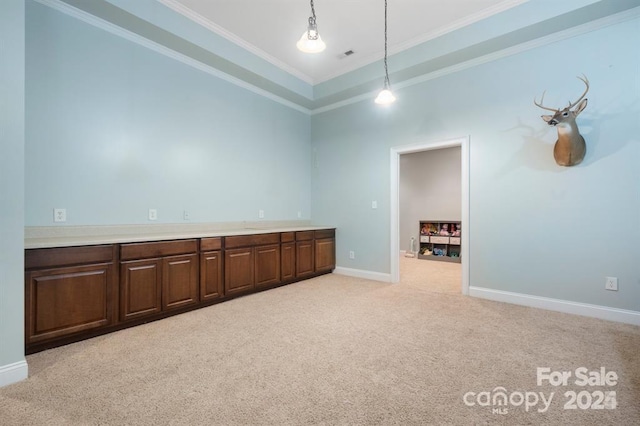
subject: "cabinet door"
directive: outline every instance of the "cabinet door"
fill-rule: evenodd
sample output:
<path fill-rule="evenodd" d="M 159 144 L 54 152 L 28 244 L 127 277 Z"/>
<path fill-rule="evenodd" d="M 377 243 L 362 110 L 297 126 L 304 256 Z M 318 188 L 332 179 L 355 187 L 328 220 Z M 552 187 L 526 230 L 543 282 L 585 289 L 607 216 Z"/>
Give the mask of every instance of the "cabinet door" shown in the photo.
<path fill-rule="evenodd" d="M 121 262 L 121 290 L 120 311 L 122 320 L 129 320 L 160 312 L 161 308 L 162 261 L 159 259 L 148 259 L 144 260 Z"/>
<path fill-rule="evenodd" d="M 225 250 L 225 296 L 248 291 L 254 289 L 254 253 L 253 248 L 249 247 L 229 250 Z"/>
<path fill-rule="evenodd" d="M 113 324 L 115 303 L 113 292 L 114 286 L 114 265 L 110 263 L 75 267 L 64 267 L 28 272 L 26 276 L 26 340 L 27 344 Z"/>
<path fill-rule="evenodd" d="M 281 246 L 281 278 L 283 282 L 291 280 L 295 278 L 295 243 L 292 242 L 288 243 L 283 243 Z"/>
<path fill-rule="evenodd" d="M 255 247 L 255 281 L 256 287 L 262 287 L 274 284 L 280 283 L 280 244 L 274 244 L 272 245 L 266 245 Z"/>
<path fill-rule="evenodd" d="M 335 240 L 332 238 L 323 239 L 315 240 L 315 272 L 327 271 L 332 271 L 335 267 Z"/>
<path fill-rule="evenodd" d="M 300 241 L 296 242 L 296 277 L 302 277 L 312 275 L 314 274 L 314 240 L 308 240 L 306 241 Z"/>
<path fill-rule="evenodd" d="M 162 306 L 164 310 L 173 309 L 198 303 L 198 257 L 196 254 L 188 255 L 167 257 L 163 259 L 162 285 Z"/>
<path fill-rule="evenodd" d="M 223 271 L 221 251 L 213 251 L 200 254 L 200 297 L 201 301 L 212 300 L 223 296 L 224 284 L 222 272 Z"/>

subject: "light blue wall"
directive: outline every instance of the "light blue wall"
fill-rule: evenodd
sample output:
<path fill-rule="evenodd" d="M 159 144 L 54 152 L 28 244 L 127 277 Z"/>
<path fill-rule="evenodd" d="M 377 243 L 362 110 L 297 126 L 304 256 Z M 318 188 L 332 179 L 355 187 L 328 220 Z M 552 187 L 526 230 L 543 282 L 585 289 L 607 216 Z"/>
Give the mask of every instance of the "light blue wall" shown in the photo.
<path fill-rule="evenodd" d="M 8 0 L 0 2 L 0 169 L 0 382 L 3 382 L 3 367 L 24 361 L 24 237 L 24 84 L 24 36 L 25 16 L 23 0 Z"/>
<path fill-rule="evenodd" d="M 312 141 L 314 156 L 312 208 L 314 221 L 337 225 L 337 265 L 389 274 L 389 176 L 391 147 L 470 135 L 470 226 L 470 285 L 640 311 L 640 129 L 640 52 L 636 46 L 640 35 L 640 21 L 636 19 L 551 44 L 396 91 L 397 102 L 388 109 L 377 107 L 372 99 L 312 116 Z M 574 77 L 585 72 L 591 82 L 588 107 L 577 120 L 589 146 L 586 160 L 576 168 L 557 167 L 551 152 L 557 134 L 540 119 L 541 110 L 533 105 L 533 98 L 547 89 L 546 103 L 561 107 L 581 93 L 584 85 Z M 604 291 L 605 276 L 617 276 L 620 284 L 620 292 Z M 357 252 L 354 261 L 347 258 L 349 249 Z M 371 200 L 378 200 L 379 209 L 371 210 Z"/>
<path fill-rule="evenodd" d="M 389 61 L 389 71 L 392 76 L 396 73 L 406 78 L 407 69 L 427 61 L 445 57 L 452 52 L 458 52 L 459 56 L 458 61 L 473 59 L 481 44 L 507 35 L 516 43 L 525 41 L 534 34 L 541 37 L 551 30 L 547 26 L 547 30 L 538 24 L 563 14 L 580 9 L 585 10 L 595 3 L 607 3 L 618 2 L 620 7 L 625 3 L 633 2 L 638 0 L 564 0 L 560 2 L 556 0 L 530 0 L 524 3 L 474 23 L 444 34 L 431 40 L 427 43 L 422 43 L 392 55 Z M 383 65 L 382 59 L 317 85 L 313 89 L 315 98 L 318 99 L 336 94 L 342 91 L 369 81 L 381 84 L 380 69 Z M 574 13 L 571 18 L 565 21 L 565 26 L 570 22 L 577 26 L 582 18 L 596 11 L 589 11 L 584 14 Z M 520 34 L 513 34 L 522 28 L 530 28 L 527 32 Z M 476 49 L 467 49 L 467 53 L 461 53 L 464 49 L 475 45 Z M 391 38 L 394 29 L 390 27 L 389 32 Z"/>
<path fill-rule="evenodd" d="M 181 37 L 207 49 L 237 64 L 293 91 L 311 100 L 313 89 L 310 84 L 286 72 L 264 59 L 259 57 L 221 36 L 213 32 L 201 25 L 197 25 L 188 18 L 177 13 L 155 0 L 106 0 L 111 3 Z"/>
<path fill-rule="evenodd" d="M 27 1 L 26 115 L 26 226 L 53 226 L 53 208 L 67 208 L 67 225 L 91 225 L 148 223 L 148 208 L 158 209 L 158 223 L 183 222 L 183 210 L 189 210 L 192 222 L 212 222 L 258 220 L 258 209 L 264 210 L 266 220 L 290 220 L 310 217 L 310 120 L 309 116 L 253 93 L 38 3 Z"/>

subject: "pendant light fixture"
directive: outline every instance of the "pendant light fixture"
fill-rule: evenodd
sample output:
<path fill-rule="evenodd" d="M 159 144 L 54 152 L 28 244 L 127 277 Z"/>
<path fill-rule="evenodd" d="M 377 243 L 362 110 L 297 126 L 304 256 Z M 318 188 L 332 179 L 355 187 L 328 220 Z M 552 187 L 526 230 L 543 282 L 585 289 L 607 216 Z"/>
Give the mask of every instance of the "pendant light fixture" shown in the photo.
<path fill-rule="evenodd" d="M 387 49 L 388 51 L 387 43 L 387 0 L 384 3 L 385 7 L 384 22 L 385 23 L 384 30 L 384 63 L 385 73 L 384 86 L 382 91 L 378 95 L 375 100 L 375 103 L 383 105 L 387 105 L 393 103 L 396 99 L 390 89 L 387 61 Z"/>
<path fill-rule="evenodd" d="M 312 16 L 308 20 L 308 27 L 296 45 L 299 50 L 308 53 L 318 53 L 324 51 L 327 45 L 322 40 L 317 30 L 316 17 L 314 5 L 314 0 L 310 1 Z"/>

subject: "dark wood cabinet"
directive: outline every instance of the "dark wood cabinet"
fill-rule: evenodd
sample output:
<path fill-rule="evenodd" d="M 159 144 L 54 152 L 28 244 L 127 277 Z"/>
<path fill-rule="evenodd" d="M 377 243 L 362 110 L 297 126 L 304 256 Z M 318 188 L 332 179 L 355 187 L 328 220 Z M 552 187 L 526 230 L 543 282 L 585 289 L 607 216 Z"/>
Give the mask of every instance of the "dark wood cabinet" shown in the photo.
<path fill-rule="evenodd" d="M 111 245 L 28 250 L 25 254 L 25 339 L 27 346 L 41 342 L 54 340 L 104 327 L 114 323 L 117 315 L 117 305 L 116 248 Z"/>
<path fill-rule="evenodd" d="M 122 320 L 128 320 L 137 318 L 160 312 L 162 308 L 162 263 L 160 259 L 148 259 L 137 261 L 127 261 L 121 263 L 121 275 L 120 279 L 121 289 L 120 308 Z"/>
<path fill-rule="evenodd" d="M 111 264 L 85 266 L 53 269 L 31 272 L 26 275 L 29 289 L 27 298 L 29 305 L 27 323 L 27 344 L 105 326 L 112 322 L 113 312 L 113 300 L 110 295 L 111 291 L 113 269 Z"/>
<path fill-rule="evenodd" d="M 281 281 L 286 282 L 295 279 L 295 255 L 296 249 L 295 242 L 281 243 Z"/>
<path fill-rule="evenodd" d="M 200 244 L 201 255 L 200 256 L 200 300 L 204 302 L 218 299 L 224 296 L 223 256 L 222 253 L 222 237 L 215 237 L 213 238 L 205 238 L 201 239 Z"/>
<path fill-rule="evenodd" d="M 281 235 L 281 282 L 287 282 L 295 279 L 296 268 L 295 257 L 296 252 L 295 237 L 295 232 L 283 232 Z"/>
<path fill-rule="evenodd" d="M 162 306 L 163 310 L 174 309 L 198 303 L 198 257 L 195 253 L 191 255 L 175 256 L 163 259 L 162 292 Z"/>
<path fill-rule="evenodd" d="M 225 295 L 231 295 L 249 291 L 254 288 L 254 252 L 252 247 L 246 247 L 248 248 L 233 249 L 225 251 Z"/>
<path fill-rule="evenodd" d="M 199 300 L 199 281 L 198 240 L 183 240 L 124 244 L 120 246 L 121 270 L 121 293 L 120 306 L 121 312 L 120 319 L 125 321 L 157 314 L 161 312 L 197 304 Z"/>
<path fill-rule="evenodd" d="M 255 247 L 255 285 L 259 288 L 281 283 L 280 271 L 281 265 L 281 250 L 279 244 L 274 244 L 270 245 L 266 245 Z"/>
<path fill-rule="evenodd" d="M 222 255 L 221 251 L 213 251 L 200 254 L 200 298 L 202 301 L 213 300 L 222 297 L 224 293 L 223 268 Z"/>
<path fill-rule="evenodd" d="M 266 287 L 280 282 L 280 233 L 275 233 L 261 234 L 225 237 L 225 295 L 229 295 L 248 292 L 258 288 Z"/>
<path fill-rule="evenodd" d="M 315 272 L 329 272 L 335 269 L 335 230 L 332 229 L 328 230 L 319 230 L 314 232 L 315 242 L 314 252 L 315 264 Z"/>
<path fill-rule="evenodd" d="M 314 236 L 313 231 L 305 231 L 303 232 L 296 232 L 296 276 L 297 278 L 313 275 L 315 271 L 314 264 Z"/>
<path fill-rule="evenodd" d="M 315 240 L 315 272 L 328 271 L 332 271 L 335 267 L 335 239 L 321 239 L 319 240 Z"/>
<path fill-rule="evenodd" d="M 312 231 L 279 232 L 165 241 L 38 249 L 26 249 L 25 254 L 25 332 L 26 352 L 31 353 L 168 316 L 242 295 L 330 272 L 335 268 L 335 232 L 332 228 Z"/>

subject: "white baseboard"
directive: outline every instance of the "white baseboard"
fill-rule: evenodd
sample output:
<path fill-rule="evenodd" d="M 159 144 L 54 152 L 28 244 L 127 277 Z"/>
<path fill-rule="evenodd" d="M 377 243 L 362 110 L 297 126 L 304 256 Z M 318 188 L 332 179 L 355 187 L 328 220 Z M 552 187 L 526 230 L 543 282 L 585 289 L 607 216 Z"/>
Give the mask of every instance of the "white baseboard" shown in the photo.
<path fill-rule="evenodd" d="M 472 286 L 469 289 L 469 296 L 492 300 L 560 312 L 590 317 L 640 326 L 640 312 L 609 307 L 582 303 L 550 298 L 490 289 Z"/>
<path fill-rule="evenodd" d="M 26 361 L 22 361 L 14 363 L 5 365 L 0 367 L 0 387 L 6 386 L 20 381 L 26 379 L 28 376 L 28 366 Z"/>
<path fill-rule="evenodd" d="M 391 281 L 391 275 L 383 273 L 369 271 L 356 269 L 341 267 L 337 266 L 334 270 L 335 274 L 343 275 L 372 280 L 385 282 L 390 283 Z"/>

